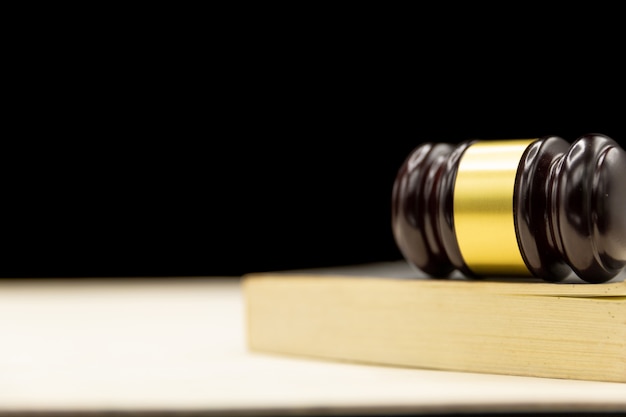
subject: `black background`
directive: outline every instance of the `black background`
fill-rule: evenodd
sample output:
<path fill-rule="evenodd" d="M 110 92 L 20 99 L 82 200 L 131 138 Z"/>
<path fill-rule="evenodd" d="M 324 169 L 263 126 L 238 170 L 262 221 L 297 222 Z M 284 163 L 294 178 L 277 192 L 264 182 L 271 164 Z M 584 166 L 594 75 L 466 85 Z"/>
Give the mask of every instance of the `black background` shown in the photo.
<path fill-rule="evenodd" d="M 33 39 L 29 49 L 20 48 L 12 62 L 10 109 L 6 114 L 1 170 L 2 198 L 0 277 L 241 275 L 248 272 L 338 265 L 401 259 L 390 229 L 390 196 L 396 172 L 411 150 L 425 141 L 460 142 L 467 139 L 503 139 L 558 135 L 570 141 L 587 132 L 602 132 L 622 142 L 626 136 L 622 117 L 623 87 L 610 79 L 610 65 L 581 64 L 556 69 L 558 57 L 542 58 L 498 51 L 480 55 L 471 43 L 432 48 L 409 28 L 406 32 L 355 33 L 343 31 L 296 30 L 297 23 L 288 30 L 267 28 L 237 36 L 230 32 L 192 33 L 178 37 L 138 34 L 114 40 L 109 36 L 90 35 L 86 41 L 75 32 Z"/>

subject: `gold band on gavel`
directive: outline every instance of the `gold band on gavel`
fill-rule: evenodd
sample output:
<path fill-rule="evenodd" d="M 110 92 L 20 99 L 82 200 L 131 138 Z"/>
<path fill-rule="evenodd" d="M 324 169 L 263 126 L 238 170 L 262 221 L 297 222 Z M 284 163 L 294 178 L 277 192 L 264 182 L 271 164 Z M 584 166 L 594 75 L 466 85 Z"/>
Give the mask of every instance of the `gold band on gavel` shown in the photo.
<path fill-rule="evenodd" d="M 530 275 L 521 255 L 516 236 L 513 203 L 515 180 L 518 166 L 525 149 L 537 139 L 517 140 L 478 141 L 466 149 L 460 160 L 454 188 L 454 223 L 458 245 L 465 263 L 471 271 L 479 275 Z"/>

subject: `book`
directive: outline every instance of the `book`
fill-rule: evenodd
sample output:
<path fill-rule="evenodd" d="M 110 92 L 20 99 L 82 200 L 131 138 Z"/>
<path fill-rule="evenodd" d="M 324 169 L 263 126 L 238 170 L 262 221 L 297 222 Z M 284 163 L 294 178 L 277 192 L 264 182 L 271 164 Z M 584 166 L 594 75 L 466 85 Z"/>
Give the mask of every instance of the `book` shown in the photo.
<path fill-rule="evenodd" d="M 399 262 L 354 269 L 318 270 L 248 274 L 243 277 L 248 347 L 253 351 L 302 356 L 329 360 L 455 371 L 597 381 L 626 382 L 626 285 L 624 273 L 605 284 L 586 284 L 573 278 L 561 283 L 549 283 L 531 279 L 471 280 L 456 276 L 449 279 L 428 279 Z"/>

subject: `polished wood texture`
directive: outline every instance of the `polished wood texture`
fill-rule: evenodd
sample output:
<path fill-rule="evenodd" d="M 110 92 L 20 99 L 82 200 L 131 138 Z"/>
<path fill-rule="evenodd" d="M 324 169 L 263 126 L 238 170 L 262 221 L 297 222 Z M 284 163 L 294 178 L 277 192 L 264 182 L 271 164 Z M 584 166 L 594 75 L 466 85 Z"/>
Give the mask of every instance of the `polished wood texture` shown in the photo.
<path fill-rule="evenodd" d="M 616 276 L 626 263 L 626 168 L 626 154 L 612 138 L 599 134 L 589 134 L 581 137 L 571 144 L 556 136 L 541 137 L 530 144 L 519 161 L 512 197 L 515 231 L 520 252 L 529 272 L 548 281 L 559 281 L 574 272 L 585 281 L 595 283 L 607 281 Z M 462 257 L 455 230 L 454 205 L 455 180 L 463 154 L 475 141 L 466 141 L 456 146 L 443 143 L 426 143 L 416 148 L 408 157 L 399 170 L 393 190 L 392 201 L 392 227 L 395 240 L 404 257 L 416 267 L 431 275 L 441 277 L 457 269 L 470 276 L 477 276 Z"/>

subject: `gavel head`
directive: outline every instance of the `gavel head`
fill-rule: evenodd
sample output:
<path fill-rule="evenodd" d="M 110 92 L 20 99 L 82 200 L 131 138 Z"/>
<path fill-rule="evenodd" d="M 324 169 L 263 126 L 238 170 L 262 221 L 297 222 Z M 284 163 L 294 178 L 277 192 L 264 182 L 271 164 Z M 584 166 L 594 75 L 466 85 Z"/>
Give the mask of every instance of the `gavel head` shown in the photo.
<path fill-rule="evenodd" d="M 626 263 L 626 152 L 611 138 L 598 134 L 589 134 L 581 137 L 571 145 L 559 137 L 549 136 L 536 139 L 485 141 L 468 141 L 455 145 L 440 143 L 426 143 L 416 148 L 407 158 L 399 170 L 392 192 L 392 230 L 397 245 L 409 263 L 433 276 L 442 277 L 457 269 L 469 276 L 509 275 L 516 276 L 537 276 L 549 281 L 559 281 L 574 272 L 588 283 L 605 282 L 619 273 Z"/>

